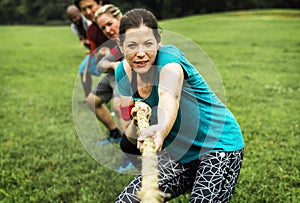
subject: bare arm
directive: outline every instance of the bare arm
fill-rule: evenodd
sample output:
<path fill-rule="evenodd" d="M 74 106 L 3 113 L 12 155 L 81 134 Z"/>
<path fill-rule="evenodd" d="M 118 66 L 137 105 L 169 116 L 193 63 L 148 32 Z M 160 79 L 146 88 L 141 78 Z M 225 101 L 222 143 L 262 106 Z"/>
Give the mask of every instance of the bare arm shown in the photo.
<path fill-rule="evenodd" d="M 137 128 L 133 123 L 131 120 L 127 120 L 129 121 L 125 121 L 125 134 L 128 139 L 131 143 L 136 144 L 137 134 Z M 120 96 L 121 104 L 122 107 L 128 107 L 135 104 L 132 98 L 130 97 Z"/>
<path fill-rule="evenodd" d="M 182 67 L 177 63 L 169 63 L 164 67 L 160 73 L 159 85 L 158 92 L 159 96 L 158 113 L 158 123 L 155 125 L 150 126 L 150 127 L 142 132 L 142 136 L 138 137 L 138 147 L 141 151 L 143 149 L 142 145 L 143 141 L 146 137 L 153 137 L 156 145 L 156 150 L 159 151 L 162 149 L 163 142 L 169 133 L 177 117 L 179 107 L 179 103 L 180 99 L 184 76 Z"/>

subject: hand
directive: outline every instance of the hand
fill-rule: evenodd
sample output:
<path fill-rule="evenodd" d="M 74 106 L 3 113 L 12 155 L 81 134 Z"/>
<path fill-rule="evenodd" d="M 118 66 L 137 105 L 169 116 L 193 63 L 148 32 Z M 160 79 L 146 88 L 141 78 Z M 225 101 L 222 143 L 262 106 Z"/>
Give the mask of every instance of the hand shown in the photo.
<path fill-rule="evenodd" d="M 99 59 L 101 58 L 107 54 L 111 53 L 110 52 L 110 49 L 107 47 L 101 47 L 99 50 L 94 53 L 95 56 L 97 60 L 101 60 Z"/>
<path fill-rule="evenodd" d="M 101 47 L 98 51 L 97 55 L 98 54 L 101 55 L 105 55 L 110 53 L 110 49 L 107 47 Z"/>
<path fill-rule="evenodd" d="M 143 143 L 146 138 L 148 138 L 153 139 L 155 144 L 155 148 L 156 152 L 158 152 L 162 150 L 163 144 L 164 139 L 162 138 L 161 134 L 162 126 L 160 125 L 153 125 L 148 128 L 144 130 L 141 131 L 141 135 L 138 137 L 137 142 L 137 147 L 142 153 L 143 149 Z"/>
<path fill-rule="evenodd" d="M 133 107 L 131 111 L 132 121 L 134 125 L 138 126 L 137 113 L 139 111 L 144 111 L 146 113 L 148 121 L 151 115 L 151 107 L 146 104 L 142 102 L 135 102 L 135 106 Z"/>
<path fill-rule="evenodd" d="M 118 61 L 114 62 L 111 62 L 111 67 L 114 71 L 116 69 L 120 62 Z"/>

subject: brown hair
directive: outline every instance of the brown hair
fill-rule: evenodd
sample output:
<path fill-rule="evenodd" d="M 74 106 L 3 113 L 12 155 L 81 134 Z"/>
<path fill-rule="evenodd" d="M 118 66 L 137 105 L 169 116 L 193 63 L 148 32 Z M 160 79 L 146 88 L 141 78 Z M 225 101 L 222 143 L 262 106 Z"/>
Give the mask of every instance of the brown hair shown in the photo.
<path fill-rule="evenodd" d="M 133 9 L 126 12 L 122 18 L 120 24 L 119 32 L 120 44 L 122 45 L 125 39 L 125 34 L 126 30 L 133 28 L 138 28 L 142 25 L 144 25 L 152 29 L 157 42 L 160 42 L 161 38 L 160 37 L 158 23 L 156 18 L 153 14 L 153 13 L 145 9 L 137 8 L 139 9 Z"/>
<path fill-rule="evenodd" d="M 83 0 L 74 0 L 74 5 L 80 10 L 81 10 L 80 6 L 80 2 Z M 98 4 L 100 4 L 101 3 L 102 5 L 102 0 L 93 0 Z"/>

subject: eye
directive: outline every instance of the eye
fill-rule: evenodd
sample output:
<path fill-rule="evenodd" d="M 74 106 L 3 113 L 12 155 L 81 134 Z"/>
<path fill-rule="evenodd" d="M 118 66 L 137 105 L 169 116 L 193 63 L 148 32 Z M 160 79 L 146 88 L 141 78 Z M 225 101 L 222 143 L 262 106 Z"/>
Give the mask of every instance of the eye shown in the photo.
<path fill-rule="evenodd" d="M 153 44 L 154 43 L 150 41 L 146 41 L 148 42 L 145 42 L 145 44 L 147 47 L 151 47 Z"/>
<path fill-rule="evenodd" d="M 128 48 L 132 49 L 136 48 L 136 44 L 132 43 L 131 43 L 127 45 L 128 47 Z"/>

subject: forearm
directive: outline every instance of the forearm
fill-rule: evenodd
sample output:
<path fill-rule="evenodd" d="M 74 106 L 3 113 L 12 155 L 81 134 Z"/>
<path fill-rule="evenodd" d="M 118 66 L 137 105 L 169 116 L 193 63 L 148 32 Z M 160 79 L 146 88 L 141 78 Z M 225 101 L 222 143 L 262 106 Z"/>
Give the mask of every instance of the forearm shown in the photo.
<path fill-rule="evenodd" d="M 106 55 L 98 62 L 97 66 L 97 70 L 102 73 L 106 72 L 110 69 L 114 71 L 117 66 L 119 62 L 118 61 L 117 63 L 115 58 L 112 54 L 108 54 Z"/>
<path fill-rule="evenodd" d="M 137 143 L 137 127 L 132 123 L 134 122 L 130 122 L 128 126 L 127 126 L 125 130 L 125 134 L 128 139 L 131 143 L 136 145 Z"/>
<path fill-rule="evenodd" d="M 160 91 L 160 100 L 158 106 L 157 117 L 158 121 L 157 125 L 161 126 L 161 136 L 163 140 L 167 137 L 171 130 L 176 120 L 178 112 L 179 106 L 179 101 L 171 94 L 167 91 Z"/>
<path fill-rule="evenodd" d="M 180 65 L 176 63 L 170 63 L 165 66 L 161 72 L 160 79 L 160 86 L 158 90 L 159 95 L 158 114 L 158 125 L 161 125 L 161 135 L 164 140 L 171 130 L 176 120 L 179 108 L 179 104 L 180 100 L 182 87 L 183 83 L 183 71 Z"/>
<path fill-rule="evenodd" d="M 124 127 L 125 129 L 125 134 L 128 139 L 131 142 L 136 145 L 137 132 L 137 128 L 133 123 L 131 119 L 131 112 L 134 105 L 134 102 L 131 97 L 125 96 L 120 96 L 121 105 L 120 106 L 121 118 L 126 122 Z"/>

